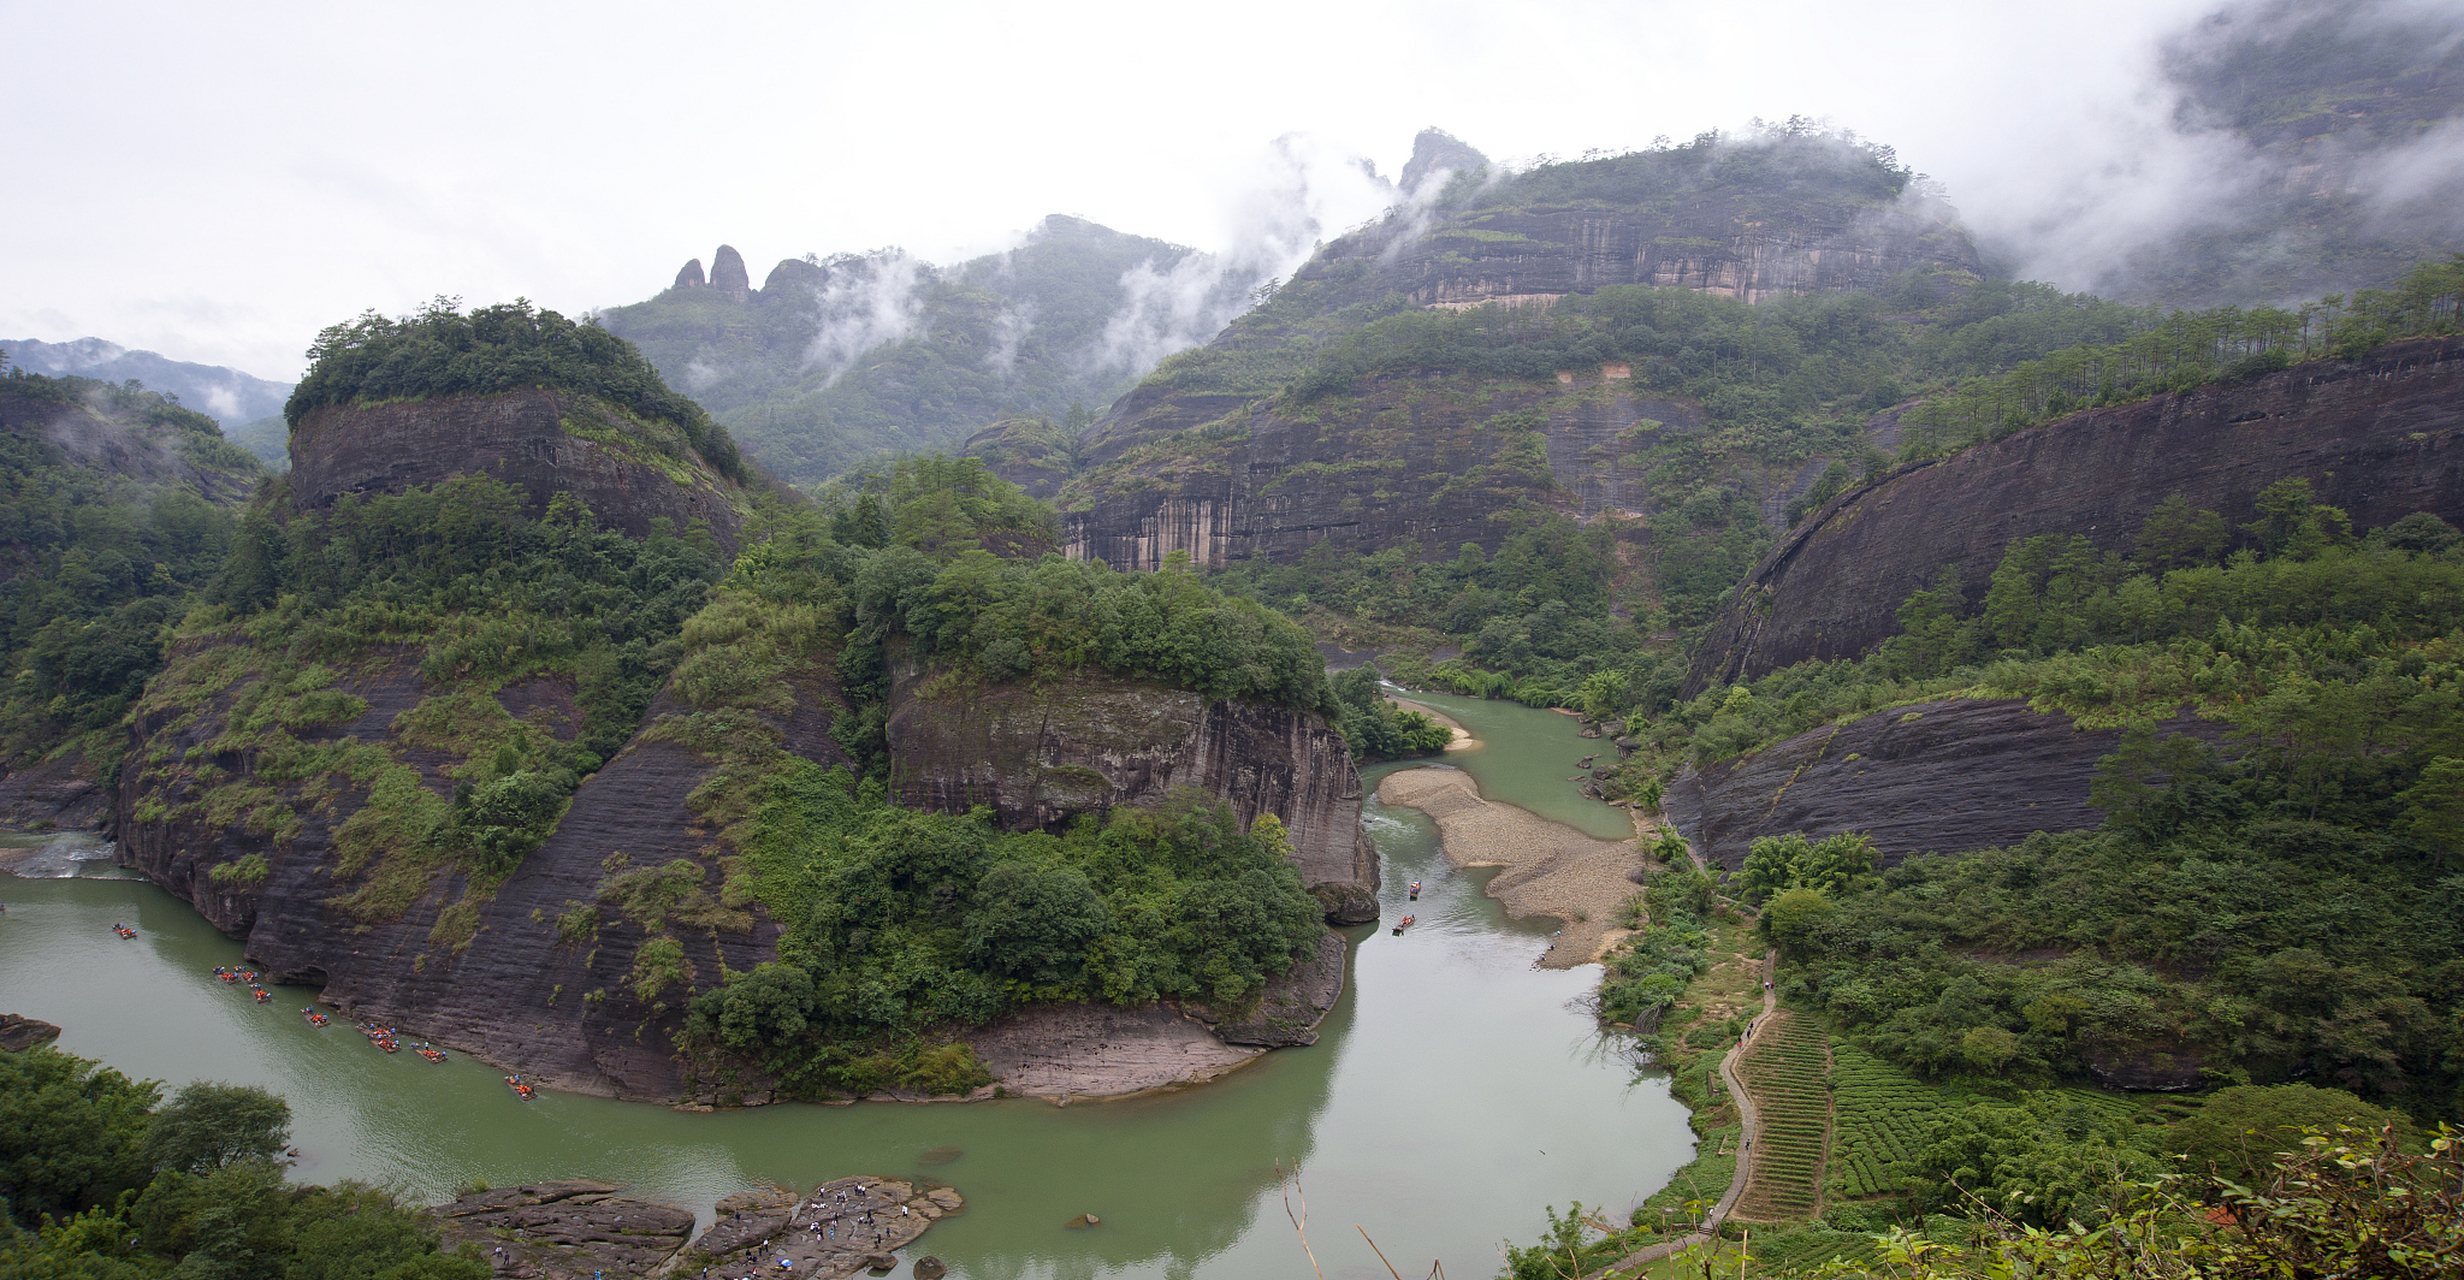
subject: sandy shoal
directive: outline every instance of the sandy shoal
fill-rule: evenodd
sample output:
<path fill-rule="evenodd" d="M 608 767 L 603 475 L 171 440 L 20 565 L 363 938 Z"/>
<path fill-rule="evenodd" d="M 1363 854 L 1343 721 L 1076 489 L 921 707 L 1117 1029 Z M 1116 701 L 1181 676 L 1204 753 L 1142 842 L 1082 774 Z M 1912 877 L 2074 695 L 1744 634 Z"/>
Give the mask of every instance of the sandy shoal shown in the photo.
<path fill-rule="evenodd" d="M 1597 960 L 1629 932 L 1614 923 L 1624 902 L 1639 889 L 1631 874 L 1647 865 L 1636 841 L 1601 840 L 1518 807 L 1484 800 L 1470 774 L 1451 767 L 1422 767 L 1389 774 L 1376 791 L 1380 803 L 1417 808 L 1435 820 L 1447 857 L 1458 866 L 1500 866 L 1506 868 L 1486 888 L 1513 919 L 1550 916 L 1565 922 L 1562 933 L 1542 963 L 1543 967 L 1568 968 Z"/>

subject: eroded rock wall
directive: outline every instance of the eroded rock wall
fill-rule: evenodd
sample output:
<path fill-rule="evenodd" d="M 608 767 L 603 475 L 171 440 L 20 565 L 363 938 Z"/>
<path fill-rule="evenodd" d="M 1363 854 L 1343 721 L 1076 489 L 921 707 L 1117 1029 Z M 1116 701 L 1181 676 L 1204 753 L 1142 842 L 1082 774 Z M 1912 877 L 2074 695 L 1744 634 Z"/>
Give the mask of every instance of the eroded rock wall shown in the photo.
<path fill-rule="evenodd" d="M 1683 770 L 1664 796 L 1663 809 L 1698 854 L 1733 872 L 1741 868 L 1754 840 L 1796 832 L 1815 840 L 1846 832 L 1867 832 L 1888 866 L 1918 852 L 1954 853 L 2016 844 L 2032 832 L 2080 830 L 2098 825 L 2104 816 L 2087 803 L 2096 761 L 2116 749 L 2118 730 L 2078 730 L 2067 715 L 2034 713 L 2024 701 L 1951 699 L 1895 708 L 1840 725 L 1818 728 L 1737 759 Z M 2166 723 L 2159 731 L 2218 739 L 2222 726 L 2184 718 Z"/>
<path fill-rule="evenodd" d="M 1410 540 L 1432 557 L 1449 557 L 1465 542 L 1493 551 L 1512 529 L 1496 517 L 1510 508 L 1540 502 L 1582 516 L 1648 510 L 1645 481 L 1634 459 L 1663 433 L 1693 431 L 1703 420 L 1694 404 L 1635 393 L 1627 380 L 1587 368 L 1552 390 L 1484 387 L 1453 377 L 1394 377 L 1371 380 L 1357 397 L 1287 416 L 1264 410 L 1180 441 L 1142 432 L 1143 451 L 1116 435 L 1098 453 L 1117 465 L 1072 488 L 1062 500 L 1068 554 L 1128 569 L 1157 569 L 1173 551 L 1187 552 L 1198 567 L 1218 567 L 1261 557 L 1288 562 L 1322 541 L 1362 554 Z"/>
<path fill-rule="evenodd" d="M 2277 479 L 2306 477 L 2322 500 L 2345 509 L 2359 528 L 2378 527 L 2419 509 L 2464 525 L 2464 344 L 2448 338 L 2391 344 L 2359 360 L 2313 362 L 2253 380 L 2074 415 L 1908 469 L 1877 485 L 1844 495 L 1809 517 L 1756 568 L 1703 638 L 1685 694 L 1807 661 L 1855 657 L 1899 630 L 1894 611 L 1912 592 L 1930 586 L 1944 565 L 1956 566 L 1970 600 L 1980 599 L 2007 545 L 2040 534 L 2080 534 L 2109 549 L 2128 551 L 2149 511 L 2173 493 L 2236 522 L 2251 519 L 2254 496 Z"/>
<path fill-rule="evenodd" d="M 1344 741 L 1322 718 L 1277 707 L 1221 701 L 1147 682 L 1094 675 L 1051 684 L 986 686 L 936 679 L 909 666 L 898 671 L 888 735 L 898 796 L 902 804 L 948 812 L 988 805 L 1011 830 L 1050 829 L 1080 814 L 1160 801 L 1177 788 L 1199 788 L 1230 800 L 1245 824 L 1271 812 L 1285 825 L 1302 877 L 1338 924 L 1376 919 L 1377 859 L 1360 823 L 1361 785 Z"/>
<path fill-rule="evenodd" d="M 331 506 L 345 494 L 393 494 L 463 474 L 492 476 L 525 493 L 527 513 L 536 517 L 559 492 L 583 499 L 602 523 L 645 537 L 656 519 L 665 518 L 682 534 L 698 519 L 732 555 L 739 523 L 734 486 L 696 459 L 682 459 L 657 449 L 643 434 L 648 428 L 607 405 L 555 390 L 527 389 L 495 395 L 463 395 L 397 403 L 327 406 L 311 411 L 292 432 L 290 490 L 295 507 L 303 511 Z"/>

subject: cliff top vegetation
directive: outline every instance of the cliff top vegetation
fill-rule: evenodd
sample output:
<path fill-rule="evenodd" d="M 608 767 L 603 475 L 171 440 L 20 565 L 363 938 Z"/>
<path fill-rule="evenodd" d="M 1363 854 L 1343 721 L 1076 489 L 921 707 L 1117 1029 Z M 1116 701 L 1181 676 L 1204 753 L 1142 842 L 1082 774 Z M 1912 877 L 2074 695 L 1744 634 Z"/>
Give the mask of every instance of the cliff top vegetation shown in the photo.
<path fill-rule="evenodd" d="M 285 416 L 295 430 L 311 411 L 322 406 L 466 394 L 485 395 L 534 386 L 591 395 L 681 428 L 692 449 L 713 469 L 743 484 L 752 476 L 730 436 L 694 401 L 671 390 L 634 346 L 593 322 L 576 323 L 553 311 L 535 309 L 525 300 L 462 311 L 458 299 L 439 298 L 415 314 L 393 319 L 374 312 L 322 330 L 308 352 L 312 364 L 286 403 Z"/>

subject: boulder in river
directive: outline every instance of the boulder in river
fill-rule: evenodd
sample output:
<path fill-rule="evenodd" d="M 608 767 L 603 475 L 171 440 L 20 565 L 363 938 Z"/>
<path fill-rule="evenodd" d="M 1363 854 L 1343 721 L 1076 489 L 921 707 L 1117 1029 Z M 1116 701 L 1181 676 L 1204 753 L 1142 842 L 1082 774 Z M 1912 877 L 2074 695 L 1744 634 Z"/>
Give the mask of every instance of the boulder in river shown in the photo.
<path fill-rule="evenodd" d="M 23 1051 L 56 1039 L 62 1030 L 50 1023 L 13 1014 L 0 1014 L 0 1049 L 12 1052 Z"/>
<path fill-rule="evenodd" d="M 916 1260 L 912 1267 L 912 1273 L 916 1280 L 942 1280 L 948 1273 L 947 1265 L 936 1256 L 928 1255 Z"/>

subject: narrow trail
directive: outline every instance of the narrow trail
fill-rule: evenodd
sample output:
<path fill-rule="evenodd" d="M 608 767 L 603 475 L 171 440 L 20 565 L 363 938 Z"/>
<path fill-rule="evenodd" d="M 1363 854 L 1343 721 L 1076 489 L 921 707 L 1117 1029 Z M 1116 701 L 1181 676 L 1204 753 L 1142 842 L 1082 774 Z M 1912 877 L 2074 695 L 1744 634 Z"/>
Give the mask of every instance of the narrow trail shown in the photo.
<path fill-rule="evenodd" d="M 1737 1106 L 1740 1119 L 1740 1148 L 1731 1184 L 1696 1232 L 1637 1251 L 1583 1278 L 1595 1280 L 1662 1260 L 1684 1249 L 1710 1240 L 1723 1224 L 1748 1185 L 1752 1173 L 1753 1145 L 1760 1128 L 1756 1103 L 1736 1069 L 1754 1034 L 1750 1032 L 1721 1059 L 1718 1070 Z M 1762 1012 L 1756 1020 L 1756 1026 L 1776 1009 L 1775 987 L 1764 986 Z M 1762 968 L 1767 985 L 1775 974 L 1776 950 L 1767 951 Z"/>

